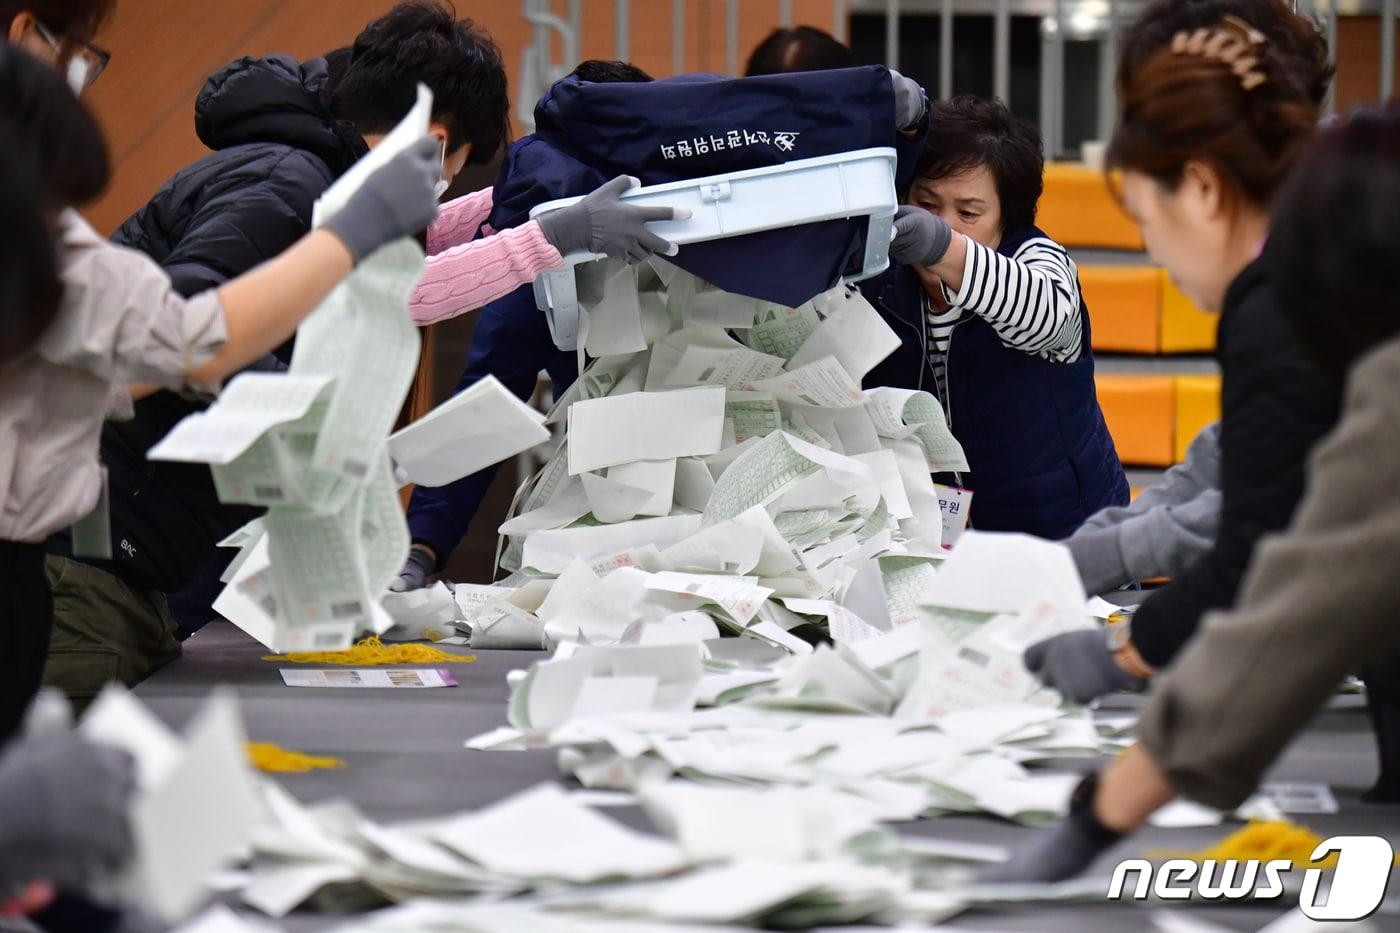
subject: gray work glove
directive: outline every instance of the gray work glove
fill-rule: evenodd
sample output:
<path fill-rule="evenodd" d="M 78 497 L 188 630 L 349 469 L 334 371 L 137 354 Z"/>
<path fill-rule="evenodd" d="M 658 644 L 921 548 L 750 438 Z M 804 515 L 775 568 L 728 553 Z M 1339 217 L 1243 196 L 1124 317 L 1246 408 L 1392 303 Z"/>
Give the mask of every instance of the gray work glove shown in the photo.
<path fill-rule="evenodd" d="M 1027 669 L 1038 677 L 1045 685 L 1059 690 L 1068 699 L 1081 705 L 1113 692 L 1125 691 L 1136 692 L 1145 688 L 1146 682 L 1131 675 L 1118 665 L 1108 645 L 1105 631 L 1101 629 L 1088 629 L 1058 635 L 1032 645 L 1025 650 L 1024 661 Z"/>
<path fill-rule="evenodd" d="M 915 81 L 894 70 L 890 70 L 895 100 L 896 128 L 900 130 L 910 129 L 921 121 L 928 109 L 928 99 L 924 88 Z"/>
<path fill-rule="evenodd" d="M 443 173 L 439 156 L 440 144 L 434 137 L 426 136 L 370 175 L 345 206 L 323 225 L 344 242 L 357 263 L 385 245 L 407 236 L 415 235 L 428 227 L 437 216 L 439 206 L 434 190 Z"/>
<path fill-rule="evenodd" d="M 673 256 L 679 251 L 677 246 L 652 232 L 645 226 L 648 221 L 682 220 L 691 216 L 686 208 L 644 207 L 630 204 L 621 199 L 622 194 L 640 183 L 630 176 L 618 176 L 573 205 L 541 215 L 538 220 L 545 237 L 563 255 L 585 251 L 635 263 L 645 260 L 654 254 Z"/>
<path fill-rule="evenodd" d="M 983 884 L 1046 883 L 1062 881 L 1078 875 L 1091 865 L 1100 855 L 1119 841 L 1122 835 L 1102 825 L 1093 813 L 1093 798 L 1097 785 L 1097 775 L 1091 775 L 1082 782 L 1074 792 L 1069 815 L 1054 827 L 1041 831 L 1035 839 L 1015 852 L 1008 862 L 981 870 L 976 876 L 976 881 Z"/>
<path fill-rule="evenodd" d="M 405 564 L 398 577 L 389 584 L 389 591 L 398 593 L 421 589 L 427 586 L 428 578 L 436 570 L 436 561 L 432 553 L 421 545 L 415 545 L 411 548 Z"/>
<path fill-rule="evenodd" d="M 11 743 L 0 761 L 0 889 L 42 880 L 68 890 L 81 890 L 85 884 L 120 867 L 132 849 L 126 811 L 135 787 L 135 764 L 128 752 L 90 743 L 71 732 L 57 735 L 47 735 Z"/>
<path fill-rule="evenodd" d="M 937 216 L 921 207 L 903 204 L 897 211 L 893 224 L 894 236 L 889 248 L 890 262 L 901 265 L 932 266 L 942 259 L 951 245 L 952 231 L 948 224 Z"/>

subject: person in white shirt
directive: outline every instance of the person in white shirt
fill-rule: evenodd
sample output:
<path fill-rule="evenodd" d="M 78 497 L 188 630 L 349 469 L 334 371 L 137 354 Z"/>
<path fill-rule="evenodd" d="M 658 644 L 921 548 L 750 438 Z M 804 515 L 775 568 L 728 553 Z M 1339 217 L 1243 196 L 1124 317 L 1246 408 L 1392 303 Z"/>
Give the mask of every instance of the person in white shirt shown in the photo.
<path fill-rule="evenodd" d="M 0 591 L 0 739 L 13 735 L 40 681 L 51 623 L 52 602 L 44 570 L 44 541 L 49 535 L 81 518 L 97 505 L 104 480 L 98 460 L 99 432 L 104 418 L 130 413 L 130 384 L 147 383 L 165 387 L 212 386 L 286 340 L 300 323 L 360 261 L 381 246 L 424 229 L 437 214 L 434 187 L 442 175 L 437 142 L 427 137 L 377 171 L 339 213 L 280 255 L 221 287 L 186 299 L 176 292 L 163 271 L 145 254 L 112 245 L 96 234 L 74 210 L 107 185 L 108 164 L 103 134 L 56 69 L 14 46 L 0 43 L 0 121 L 9 124 L 4 136 L 34 169 L 36 189 L 57 241 L 62 297 L 55 307 L 20 308 L 18 315 L 36 315 L 44 326 L 31 329 L 30 345 L 13 345 L 0 365 Z"/>

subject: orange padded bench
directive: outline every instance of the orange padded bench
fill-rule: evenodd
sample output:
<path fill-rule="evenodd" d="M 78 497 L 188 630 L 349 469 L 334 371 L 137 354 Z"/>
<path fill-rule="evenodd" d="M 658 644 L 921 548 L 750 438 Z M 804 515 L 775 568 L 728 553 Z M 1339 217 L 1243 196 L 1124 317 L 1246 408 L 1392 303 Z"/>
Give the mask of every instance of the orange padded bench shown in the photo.
<path fill-rule="evenodd" d="M 1186 449 L 1202 427 L 1219 418 L 1220 378 L 1214 375 L 1163 376 L 1128 374 L 1101 374 L 1096 377 L 1098 398 L 1120 458 L 1125 465 L 1164 468 L 1184 460 Z"/>
<path fill-rule="evenodd" d="M 1210 352 L 1215 349 L 1218 315 L 1202 312 L 1173 284 L 1165 271 L 1153 266 L 1104 266 L 1087 265 L 1079 267 L 1079 276 L 1092 325 L 1094 351 L 1148 355 Z"/>
<path fill-rule="evenodd" d="M 1120 374 L 1099 374 L 1096 379 L 1099 402 L 1120 458 L 1125 465 L 1165 467 L 1174 463 L 1175 389 L 1173 377 Z"/>
<path fill-rule="evenodd" d="M 1139 229 L 1122 210 L 1108 191 L 1103 173 L 1078 164 L 1054 163 L 1046 167 L 1044 192 L 1039 203 L 1037 223 L 1049 236 L 1066 247 L 1142 250 L 1144 246 Z"/>
<path fill-rule="evenodd" d="M 1162 277 L 1159 269 L 1149 266 L 1080 266 L 1079 276 L 1091 324 L 1093 350 L 1101 352 L 1113 352 L 1155 355 L 1162 351 Z"/>

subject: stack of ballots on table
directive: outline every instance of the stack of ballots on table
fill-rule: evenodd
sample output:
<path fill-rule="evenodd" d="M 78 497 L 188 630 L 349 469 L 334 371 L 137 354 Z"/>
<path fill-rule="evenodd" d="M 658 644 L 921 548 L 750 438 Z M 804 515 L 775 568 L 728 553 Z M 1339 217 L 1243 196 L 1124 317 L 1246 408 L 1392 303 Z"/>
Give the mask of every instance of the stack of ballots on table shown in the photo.
<path fill-rule="evenodd" d="M 935 398 L 922 391 L 860 387 L 864 376 L 899 345 L 898 337 L 857 291 L 840 286 L 795 309 L 718 291 L 660 259 L 636 266 L 600 262 L 579 267 L 581 301 L 586 310 L 581 350 L 593 358 L 550 416 L 566 426 L 564 443 L 519 497 L 520 511 L 501 526 L 504 568 L 516 572 L 502 585 L 457 587 L 475 647 L 536 647 L 571 642 L 593 645 L 651 643 L 693 633 L 745 635 L 799 651 L 810 646 L 792 632 L 819 630 L 856 638 L 885 632 L 913 616 L 915 596 L 943 556 L 944 519 L 931 472 L 964 470 L 968 466 Z"/>
<path fill-rule="evenodd" d="M 529 788 L 478 811 L 406 824 L 382 825 L 367 819 L 350 802 L 329 801 L 305 808 L 271 782 L 263 786 L 270 819 L 256 831 L 246 867 L 219 877 L 216 885 L 269 917 L 280 918 L 302 904 L 338 911 L 363 907 L 383 898 L 404 903 L 397 909 L 355 918 L 345 930 L 563 930 L 614 929 L 605 922 L 810 927 L 832 923 L 938 921 L 988 897 L 1005 896 L 992 888 L 967 887 L 975 868 L 1007 858 L 1001 847 L 940 840 L 904 838 L 878 821 L 877 809 L 858 794 L 835 788 L 712 788 L 681 782 L 652 784 L 639 799 L 661 835 L 638 832 L 613 819 L 580 794 L 548 783 Z M 1033 896 L 1062 896 L 1080 890 L 1040 887 Z"/>
<path fill-rule="evenodd" d="M 1055 759 L 1096 755 L 1121 748 L 1119 736 L 1100 732 L 1088 710 L 1066 704 L 1024 669 L 1021 655 L 1029 644 L 1055 633 L 1093 626 L 1071 557 L 1062 545 L 1021 536 L 969 532 L 925 584 L 907 621 L 883 631 L 844 619 L 845 608 L 829 617 L 834 644 L 811 646 L 794 639 L 793 652 L 744 650 L 732 639 L 715 639 L 703 619 L 643 623 L 637 638 L 609 644 L 562 641 L 552 657 L 513 675 L 508 725 L 470 740 L 468 747 L 482 751 L 558 746 L 562 770 L 590 788 L 632 792 L 677 777 L 755 787 L 829 787 L 850 794 L 880 819 L 904 820 L 953 812 L 981 812 L 1020 822 L 1042 823 L 1060 816 L 1076 777 L 1034 767 Z M 602 579 L 645 572 L 625 567 Z"/>

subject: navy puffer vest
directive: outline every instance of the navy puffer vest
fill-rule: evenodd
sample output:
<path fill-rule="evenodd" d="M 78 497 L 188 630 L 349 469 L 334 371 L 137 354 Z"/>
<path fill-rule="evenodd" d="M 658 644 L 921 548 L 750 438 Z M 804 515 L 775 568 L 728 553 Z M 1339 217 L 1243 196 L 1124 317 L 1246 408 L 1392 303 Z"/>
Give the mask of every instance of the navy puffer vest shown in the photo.
<path fill-rule="evenodd" d="M 948 399 L 942 400 L 953 432 L 963 446 L 972 472 L 961 479 L 974 493 L 970 522 L 981 530 L 1020 531 L 1051 539 L 1066 538 L 1100 508 L 1129 503 L 1128 484 L 1097 400 L 1088 311 L 1080 295 L 1084 351 L 1077 363 L 1055 363 L 1006 346 L 991 326 L 969 311 L 953 329 L 948 354 Z M 900 267 L 861 284 L 863 292 L 905 343 L 865 378 L 866 387 L 885 385 L 939 392 L 927 354 L 922 284 L 913 270 Z M 1034 227 L 1004 236 L 997 252 L 1010 259 L 1025 242 L 1045 235 Z"/>

